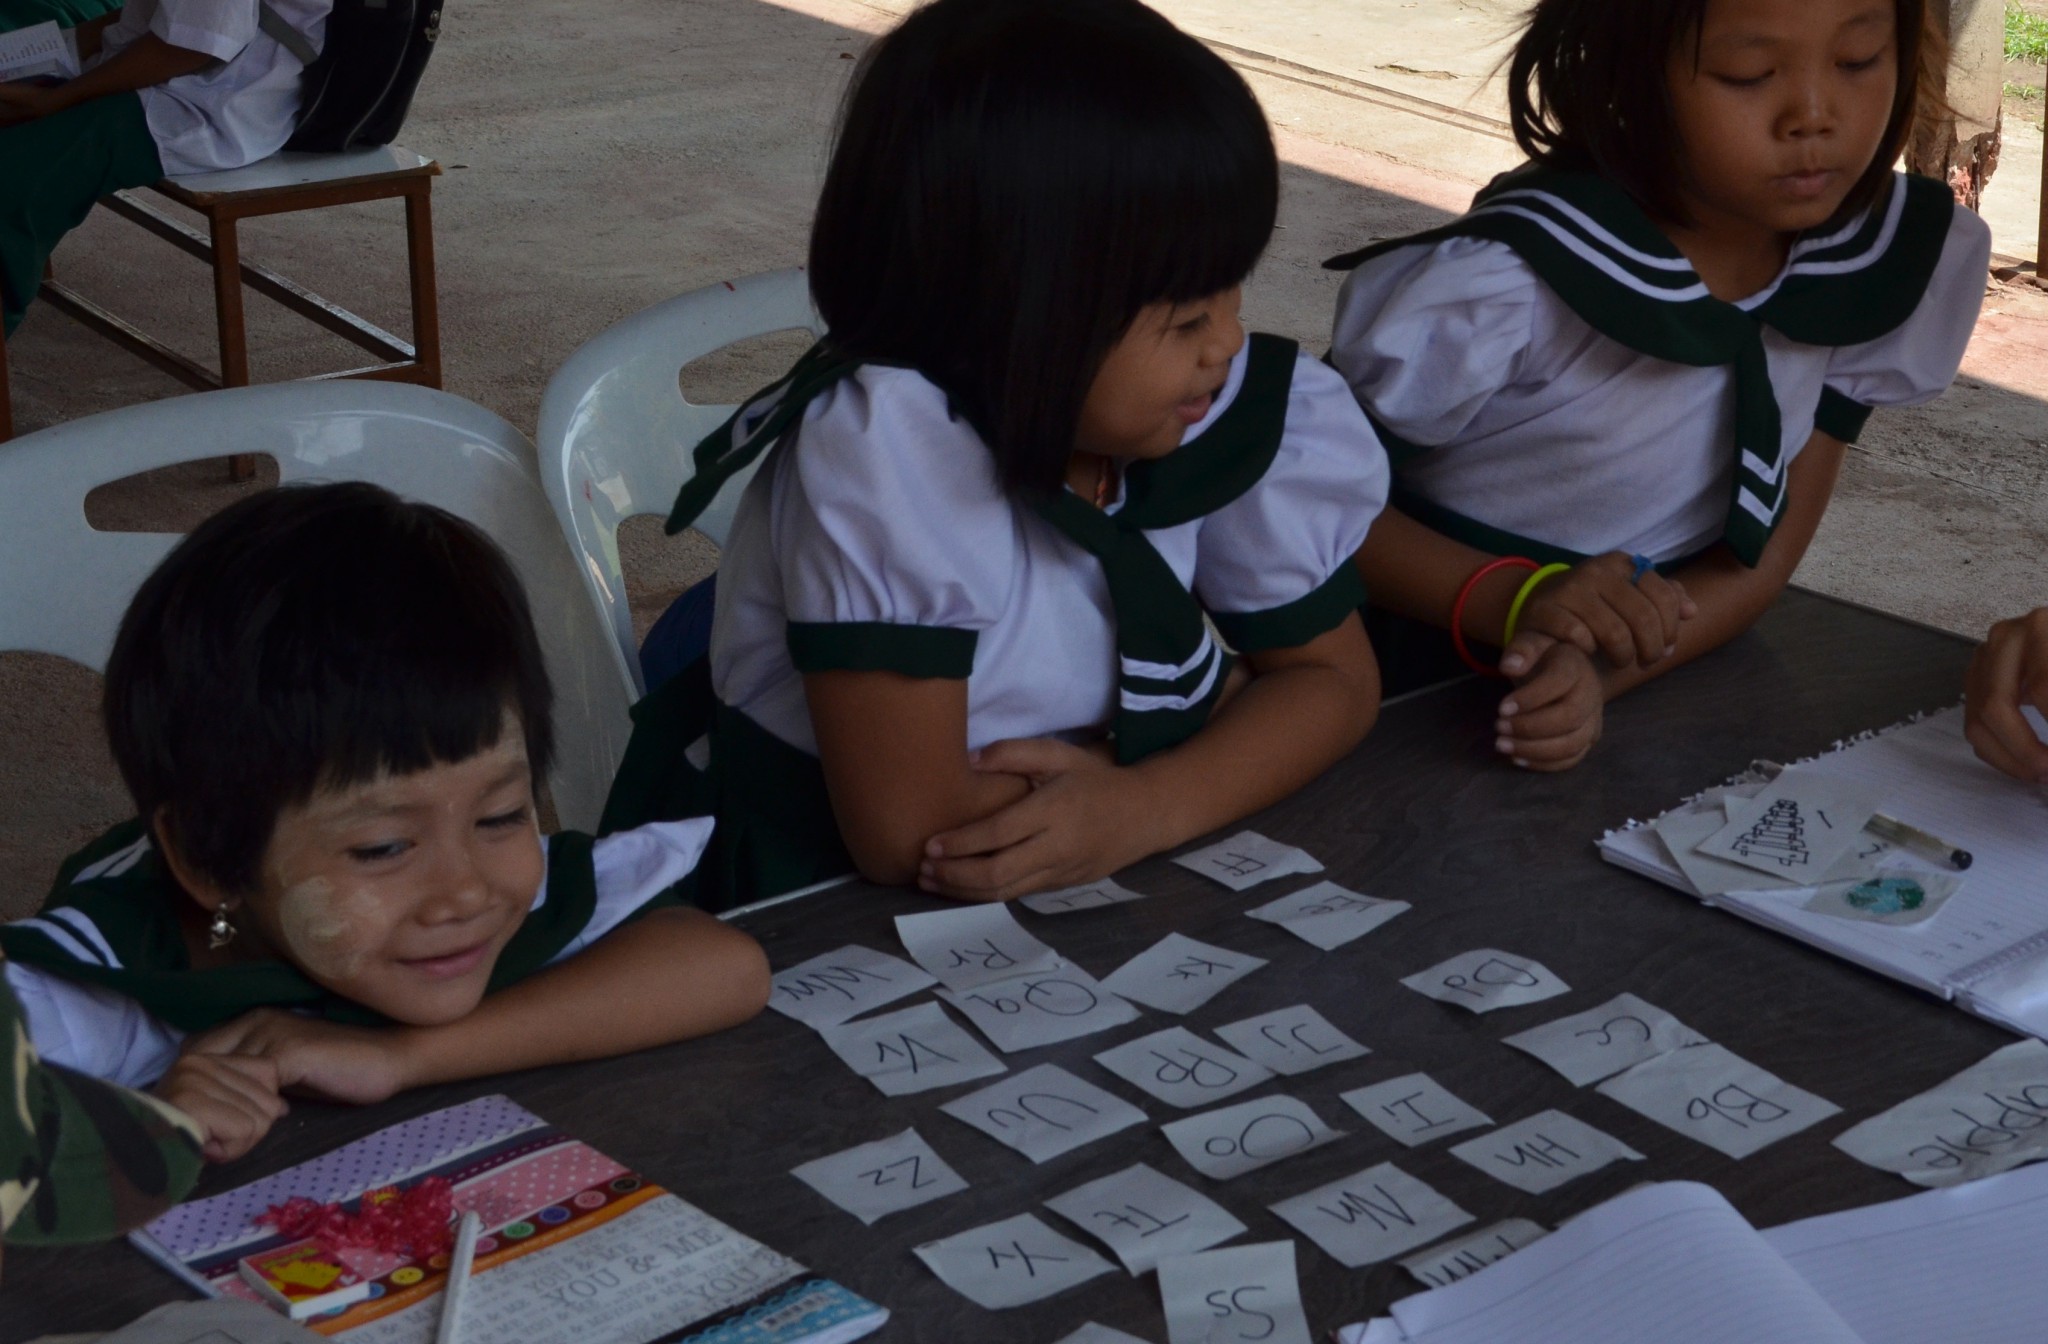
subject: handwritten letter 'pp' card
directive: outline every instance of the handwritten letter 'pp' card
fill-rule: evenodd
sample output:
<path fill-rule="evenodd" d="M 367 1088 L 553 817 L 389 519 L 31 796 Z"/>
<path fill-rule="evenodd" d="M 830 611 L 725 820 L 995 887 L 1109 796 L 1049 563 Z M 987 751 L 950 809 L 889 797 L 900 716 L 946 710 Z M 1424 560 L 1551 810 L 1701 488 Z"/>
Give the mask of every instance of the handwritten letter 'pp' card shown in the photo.
<path fill-rule="evenodd" d="M 769 1007 L 813 1027 L 836 1026 L 855 1016 L 936 984 L 933 976 L 899 958 L 852 944 L 833 953 L 821 955 L 775 975 Z"/>
<path fill-rule="evenodd" d="M 1493 1124 L 1489 1117 L 1442 1087 L 1426 1074 L 1415 1073 L 1388 1080 L 1341 1094 L 1342 1100 L 1375 1127 L 1407 1147 L 1415 1147 L 1441 1137 Z"/>
<path fill-rule="evenodd" d="M 1268 963 L 1263 959 L 1204 943 L 1173 932 L 1108 975 L 1103 983 L 1111 992 L 1165 1012 L 1184 1014 L 1198 1008 L 1230 985 Z"/>
<path fill-rule="evenodd" d="M 1144 1111 L 1054 1065 L 1046 1064 L 1013 1075 L 991 1086 L 944 1104 L 940 1109 L 1039 1163 L 1147 1120 Z"/>
<path fill-rule="evenodd" d="M 963 1013 L 1000 1050 L 1009 1053 L 1055 1043 L 1113 1028 L 1136 1019 L 1139 1011 L 1074 966 L 1063 965 L 1057 969 L 1022 976 L 963 993 L 941 990 L 940 997 Z"/>
<path fill-rule="evenodd" d="M 1108 1247 L 1135 1277 L 1153 1269 L 1165 1257 L 1199 1253 L 1243 1233 L 1246 1227 L 1219 1204 L 1141 1162 L 1046 1201 L 1045 1205 Z"/>
<path fill-rule="evenodd" d="M 1214 1028 L 1215 1034 L 1245 1056 L 1281 1074 L 1292 1076 L 1307 1073 L 1323 1066 L 1367 1055 L 1370 1051 L 1331 1024 L 1309 1005 L 1298 1005 Z"/>
<path fill-rule="evenodd" d="M 1569 992 L 1569 986 L 1539 962 L 1492 949 L 1480 949 L 1464 953 L 1402 979 L 1400 983 L 1429 997 L 1479 1013 L 1535 1002 Z"/>
<path fill-rule="evenodd" d="M 968 1188 L 968 1183 L 940 1158 L 912 1128 L 893 1137 L 855 1147 L 795 1167 L 791 1173 L 837 1206 L 870 1225 L 882 1217 Z"/>
<path fill-rule="evenodd" d="M 1473 1217 L 1430 1187 L 1390 1164 L 1382 1164 L 1271 1206 L 1272 1211 L 1306 1235 L 1349 1269 L 1382 1261 L 1435 1240 L 1473 1221 Z"/>
<path fill-rule="evenodd" d="M 1130 902 L 1144 899 L 1144 894 L 1129 890 L 1108 878 L 1094 883 L 1039 893 L 1021 898 L 1018 903 L 1039 914 L 1054 915 Z"/>
<path fill-rule="evenodd" d="M 1271 879 L 1294 874 L 1312 874 L 1324 870 L 1321 863 L 1300 849 L 1280 844 L 1252 831 L 1243 831 L 1229 839 L 1175 858 L 1174 863 L 1218 882 L 1234 891 L 1242 891 Z"/>
<path fill-rule="evenodd" d="M 1055 968 L 1060 960 L 1054 951 L 1021 928 L 1005 904 L 969 904 L 952 909 L 896 917 L 897 934 L 912 958 L 951 990 L 964 992 L 1012 977 Z"/>
<path fill-rule="evenodd" d="M 1228 1180 L 1344 1137 L 1342 1132 L 1329 1129 L 1308 1105 L 1292 1097 L 1275 1095 L 1206 1112 L 1164 1125 L 1161 1130 L 1188 1164 L 1213 1180 Z"/>
<path fill-rule="evenodd" d="M 1787 1083 L 1720 1046 L 1709 1044 L 1674 1051 L 1649 1060 L 1600 1085 L 1598 1091 L 1655 1121 L 1738 1159 L 1841 1112 L 1839 1107 Z"/>
<path fill-rule="evenodd" d="M 1834 1146 L 1868 1165 L 1900 1174 L 1918 1186 L 1947 1187 L 2048 1157 L 2048 1044 L 2032 1039 L 2006 1046 L 1943 1083 L 1849 1129 L 1833 1140 Z"/>
<path fill-rule="evenodd" d="M 923 1003 L 899 1011 L 819 1031 L 828 1046 L 859 1074 L 868 1079 L 887 1096 L 904 1095 L 1006 1072 L 1006 1067 L 945 1016 L 938 1004 Z"/>
<path fill-rule="evenodd" d="M 1213 1104 L 1273 1078 L 1273 1072 L 1220 1046 L 1206 1041 L 1183 1028 L 1175 1027 L 1121 1044 L 1094 1056 L 1096 1063 L 1160 1100 L 1185 1110 Z"/>
<path fill-rule="evenodd" d="M 1535 1056 L 1577 1086 L 1586 1086 L 1671 1050 L 1705 1043 L 1705 1038 L 1690 1030 L 1675 1017 L 1626 992 L 1600 1006 L 1505 1038 L 1502 1043 Z"/>
<path fill-rule="evenodd" d="M 1246 912 L 1251 918 L 1274 923 L 1324 951 L 1331 951 L 1372 931 L 1413 907 L 1407 902 L 1382 900 L 1357 894 L 1326 880 Z"/>
<path fill-rule="evenodd" d="M 1170 1344 L 1243 1344 L 1243 1340 L 1267 1344 L 1313 1344 L 1301 1302 L 1293 1242 L 1282 1241 L 1208 1251 L 1196 1255 L 1168 1258 L 1159 1264 L 1159 1280 Z"/>
<path fill-rule="evenodd" d="M 984 1308 L 999 1309 L 1024 1305 L 1055 1294 L 1112 1270 L 1112 1266 L 1088 1248 L 1060 1235 L 1032 1214 L 1023 1214 L 914 1248 L 917 1255 L 947 1285 Z"/>
<path fill-rule="evenodd" d="M 1863 828 L 1884 800 L 1881 793 L 1848 782 L 1789 769 L 1772 781 L 1743 809 L 1729 807 L 1730 823 L 1695 846 L 1698 853 L 1779 877 L 1807 883 L 1820 881 L 1861 836 Z"/>
<path fill-rule="evenodd" d="M 1540 1194 L 1620 1160 L 1641 1161 L 1643 1156 L 1614 1137 L 1559 1111 L 1550 1110 L 1451 1147 L 1452 1155 L 1505 1183 L 1526 1192 Z"/>

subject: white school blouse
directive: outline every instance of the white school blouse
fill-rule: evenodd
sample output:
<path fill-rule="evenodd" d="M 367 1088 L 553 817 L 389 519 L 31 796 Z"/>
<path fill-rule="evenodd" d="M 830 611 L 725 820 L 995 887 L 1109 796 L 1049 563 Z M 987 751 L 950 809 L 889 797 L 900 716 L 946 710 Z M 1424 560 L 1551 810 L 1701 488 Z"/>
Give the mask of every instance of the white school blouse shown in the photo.
<path fill-rule="evenodd" d="M 976 635 L 968 693 L 968 748 L 1016 737 L 1101 735 L 1118 701 L 1118 659 L 1110 595 L 1098 560 L 1001 489 L 992 454 L 939 388 L 914 370 L 868 364 L 815 398 L 797 432 L 776 448 L 742 498 L 721 564 L 711 643 L 712 685 L 719 699 L 783 740 L 815 756 L 817 745 L 802 682 L 786 641 L 789 623 L 873 622 L 965 630 Z M 1303 354 L 1296 361 L 1280 449 L 1264 477 L 1237 499 L 1190 523 L 1143 533 L 1209 612 L 1267 612 L 1305 597 L 1347 565 L 1385 503 L 1389 479 L 1384 451 L 1339 376 Z M 1249 342 L 1203 421 L 1189 428 L 1182 442 L 1196 438 L 1231 406 L 1243 382 Z"/>
<path fill-rule="evenodd" d="M 1395 435 L 1422 450 L 1395 461 L 1402 490 L 1494 528 L 1589 556 L 1620 550 L 1667 562 L 1700 551 L 1722 537 L 1734 484 L 1734 383 L 1727 368 L 1680 365 L 1638 353 L 1590 328 L 1507 244 L 1462 238 L 1398 249 L 1358 266 L 1340 292 L 1330 357 L 1364 407 Z M 1990 229 L 1978 215 L 1959 208 L 1922 303 L 1902 326 L 1869 343 L 1832 348 L 1794 343 L 1766 325 L 1762 333 L 1782 417 L 1784 462 L 1796 457 L 1811 435 L 1824 386 L 1864 408 L 1921 404 L 1943 392 L 1956 374 L 1983 298 L 1990 246 Z M 1775 293 L 1783 275 L 1736 307 L 1754 308 Z"/>

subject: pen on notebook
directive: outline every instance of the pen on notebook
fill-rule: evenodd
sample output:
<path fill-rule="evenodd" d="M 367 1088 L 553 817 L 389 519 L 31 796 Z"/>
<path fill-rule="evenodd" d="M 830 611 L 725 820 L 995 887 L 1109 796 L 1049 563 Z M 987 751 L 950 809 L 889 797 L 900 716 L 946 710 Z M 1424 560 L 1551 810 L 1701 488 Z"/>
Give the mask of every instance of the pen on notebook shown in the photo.
<path fill-rule="evenodd" d="M 480 1230 L 480 1221 L 477 1214 L 472 1211 L 463 1214 L 458 1227 L 443 1292 L 443 1302 L 434 1344 L 456 1344 L 460 1333 L 460 1318 L 470 1281 L 475 1248 Z"/>
<path fill-rule="evenodd" d="M 1973 855 L 1925 831 L 1883 813 L 1874 813 L 1864 826 L 1866 831 L 1891 844 L 1958 871 L 1966 870 L 1973 864 Z M 1785 766 L 1765 759 L 1752 761 L 1752 769 L 1771 779 L 1784 772 Z"/>

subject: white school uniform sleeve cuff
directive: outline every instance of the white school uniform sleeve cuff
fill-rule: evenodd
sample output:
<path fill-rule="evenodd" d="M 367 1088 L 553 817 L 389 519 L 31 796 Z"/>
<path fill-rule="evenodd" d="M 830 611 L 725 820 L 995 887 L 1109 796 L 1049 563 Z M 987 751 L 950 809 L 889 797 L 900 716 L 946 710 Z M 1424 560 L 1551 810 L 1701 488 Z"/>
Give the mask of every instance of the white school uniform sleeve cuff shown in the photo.
<path fill-rule="evenodd" d="M 258 8 L 256 0 L 161 0 L 150 25 L 151 31 L 170 46 L 206 54 L 222 61 L 232 60 L 254 39 L 258 31 Z"/>
<path fill-rule="evenodd" d="M 184 1035 L 147 1012 L 134 1000 L 110 990 L 83 985 L 10 960 L 0 964 L 0 973 L 21 1003 L 29 1035 L 43 1062 L 132 1088 L 145 1088 L 162 1076 L 177 1059 Z"/>
<path fill-rule="evenodd" d="M 653 823 L 596 839 L 592 849 L 595 901 L 589 924 L 547 962 L 552 965 L 574 956 L 619 927 L 695 871 L 714 830 L 713 818 L 699 817 L 679 821 Z"/>

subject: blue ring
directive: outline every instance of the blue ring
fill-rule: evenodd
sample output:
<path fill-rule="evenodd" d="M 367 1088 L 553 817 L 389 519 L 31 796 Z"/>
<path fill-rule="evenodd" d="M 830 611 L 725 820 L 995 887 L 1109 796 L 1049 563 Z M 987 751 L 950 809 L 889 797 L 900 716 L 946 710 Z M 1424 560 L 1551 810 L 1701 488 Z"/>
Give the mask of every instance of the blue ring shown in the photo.
<path fill-rule="evenodd" d="M 1640 554 L 1633 554 L 1631 558 L 1631 571 L 1630 582 L 1632 586 L 1638 584 L 1643 576 L 1655 569 L 1655 562 L 1648 557 Z"/>

